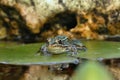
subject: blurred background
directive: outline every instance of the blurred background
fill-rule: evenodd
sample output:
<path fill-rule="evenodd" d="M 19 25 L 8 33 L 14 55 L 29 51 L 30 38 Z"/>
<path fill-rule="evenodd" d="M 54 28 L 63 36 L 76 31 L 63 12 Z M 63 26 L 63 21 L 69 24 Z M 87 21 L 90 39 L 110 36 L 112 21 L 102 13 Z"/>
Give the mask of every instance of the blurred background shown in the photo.
<path fill-rule="evenodd" d="M 15 42 L 24 44 L 45 42 L 47 38 L 56 36 L 57 35 L 64 35 L 69 37 L 70 38 L 74 38 L 86 40 L 103 40 L 120 42 L 120 1 L 118 0 L 0 0 L 0 42 L 9 42 L 6 44 L 10 45 L 8 44 Z M 19 78 L 21 74 L 24 73 L 22 78 L 19 79 L 20 80 L 40 80 L 40 78 L 36 78 L 36 76 L 43 75 L 38 71 L 42 71 L 46 73 L 49 71 L 46 71 L 47 67 L 32 66 L 30 67 L 23 66 L 5 65 L 2 64 L 0 69 L 2 77 L 0 75 L 0 80 L 10 80 L 14 79 L 18 80 L 19 75 Z M 109 66 L 110 71 L 115 75 L 116 79 L 116 80 L 120 80 L 120 71 L 119 66 L 115 67 L 116 65 L 115 63 L 114 66 Z M 64 75 L 56 76 L 60 78 L 59 80 L 67 80 L 68 76 Z M 114 62 L 119 63 L 119 60 L 113 60 L 113 62 L 109 61 L 105 60 L 105 64 L 110 64 L 110 65 Z M 14 73 L 18 74 L 13 76 L 10 75 Z M 33 74 L 37 72 L 37 74 Z M 30 76 L 32 75 L 33 77 Z M 48 79 L 43 79 L 46 80 Z"/>
<path fill-rule="evenodd" d="M 98 0 L 91 1 L 85 0 L 87 1 L 81 0 L 73 0 L 75 1 L 69 0 L 43 0 L 45 1 L 37 0 L 39 1 L 31 0 L 1 0 L 0 3 L 0 40 L 7 41 L 14 41 L 26 43 L 31 43 L 38 42 L 46 40 L 46 38 L 55 36 L 59 34 L 69 36 L 67 37 L 73 38 L 95 40 L 112 40 L 113 37 L 116 41 L 120 41 L 120 5 L 119 7 L 120 3 L 118 0 L 103 1 L 105 0 L 97 1 Z"/>

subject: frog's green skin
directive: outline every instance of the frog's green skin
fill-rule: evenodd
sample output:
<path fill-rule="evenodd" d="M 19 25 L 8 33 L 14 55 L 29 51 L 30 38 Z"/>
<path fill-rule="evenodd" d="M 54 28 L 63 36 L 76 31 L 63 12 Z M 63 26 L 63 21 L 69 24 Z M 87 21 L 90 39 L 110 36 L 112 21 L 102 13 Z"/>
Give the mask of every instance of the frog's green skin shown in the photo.
<path fill-rule="evenodd" d="M 37 53 L 41 52 L 40 51 L 45 55 L 58 54 L 65 53 L 65 52 L 69 54 L 69 55 L 73 55 L 77 54 L 77 50 L 86 50 L 83 48 L 83 44 L 77 40 L 70 40 L 72 41 L 68 40 L 68 37 L 59 35 L 59 36 L 54 37 L 56 38 L 51 38 L 47 39 L 47 43 L 45 43 Z"/>

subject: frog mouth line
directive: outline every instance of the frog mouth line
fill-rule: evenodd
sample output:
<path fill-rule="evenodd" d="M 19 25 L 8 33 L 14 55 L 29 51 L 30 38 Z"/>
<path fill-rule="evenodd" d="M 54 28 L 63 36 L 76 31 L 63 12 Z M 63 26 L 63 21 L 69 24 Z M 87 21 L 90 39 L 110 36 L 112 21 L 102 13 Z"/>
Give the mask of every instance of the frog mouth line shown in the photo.
<path fill-rule="evenodd" d="M 64 45 L 57 44 L 53 45 L 49 45 L 49 47 L 58 47 L 65 48 L 71 46 L 69 45 Z M 79 49 L 84 49 L 82 48 L 88 49 L 84 46 L 75 46 Z"/>
<path fill-rule="evenodd" d="M 61 47 L 65 48 L 66 47 L 70 47 L 67 45 L 56 44 L 54 45 L 48 45 L 51 47 Z"/>

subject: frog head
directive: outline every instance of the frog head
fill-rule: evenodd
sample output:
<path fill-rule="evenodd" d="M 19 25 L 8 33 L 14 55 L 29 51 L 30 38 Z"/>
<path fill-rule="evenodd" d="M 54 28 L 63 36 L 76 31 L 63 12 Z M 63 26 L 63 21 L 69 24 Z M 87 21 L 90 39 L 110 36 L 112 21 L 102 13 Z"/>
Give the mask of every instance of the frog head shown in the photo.
<path fill-rule="evenodd" d="M 57 36 L 53 38 L 49 38 L 47 39 L 47 43 L 50 45 L 59 44 L 60 46 L 60 44 L 63 45 L 64 45 L 64 43 L 68 41 L 68 37 L 60 35 Z"/>

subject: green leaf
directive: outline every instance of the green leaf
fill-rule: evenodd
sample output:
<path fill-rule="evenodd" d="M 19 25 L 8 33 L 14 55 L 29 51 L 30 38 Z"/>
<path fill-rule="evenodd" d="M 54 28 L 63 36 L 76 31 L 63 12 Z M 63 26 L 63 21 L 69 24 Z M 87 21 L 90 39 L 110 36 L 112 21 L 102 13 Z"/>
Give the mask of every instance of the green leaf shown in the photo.
<path fill-rule="evenodd" d="M 84 63 L 86 64 L 81 64 L 81 66 L 79 66 L 72 78 L 74 78 L 71 80 L 113 80 L 112 76 L 111 75 L 104 66 L 97 62 L 94 62 L 90 61 L 88 62 Z"/>
<path fill-rule="evenodd" d="M 84 41 L 83 43 L 86 45 L 87 49 L 88 50 L 84 52 L 80 52 L 77 56 L 82 58 L 93 59 L 93 60 L 96 59 L 102 59 L 100 58 L 104 59 L 119 58 L 120 58 L 120 42 L 116 42 L 102 41 Z"/>
<path fill-rule="evenodd" d="M 77 61 L 77 59 L 70 57 L 68 57 L 68 56 L 64 54 L 60 55 L 46 56 L 41 56 L 43 55 L 37 56 L 35 56 L 35 54 L 39 49 L 42 44 L 30 44 L 24 45 L 26 44 L 21 45 L 17 45 L 11 46 L 10 44 L 10 46 L 6 44 L 3 45 L 2 43 L 3 46 L 0 46 L 0 63 L 8 64 L 23 65 L 31 65 L 35 64 L 48 65 L 56 64 L 61 63 L 73 63 Z"/>
<path fill-rule="evenodd" d="M 28 65 L 37 64 L 46 65 L 62 63 L 74 63 L 78 60 L 75 58 L 71 57 L 66 54 L 55 55 L 49 56 L 35 56 L 35 54 L 39 49 L 42 44 L 43 46 L 43 43 L 31 44 L 20 44 L 12 43 L 14 44 L 8 43 L 0 43 L 0 63 L 9 64 L 24 65 Z M 114 42 L 98 41 L 84 41 L 83 43 L 85 44 L 88 49 L 86 52 L 79 52 L 79 54 L 75 56 L 82 58 L 91 59 L 97 60 L 95 59 L 101 58 L 105 59 L 110 58 L 120 58 L 120 42 Z"/>

